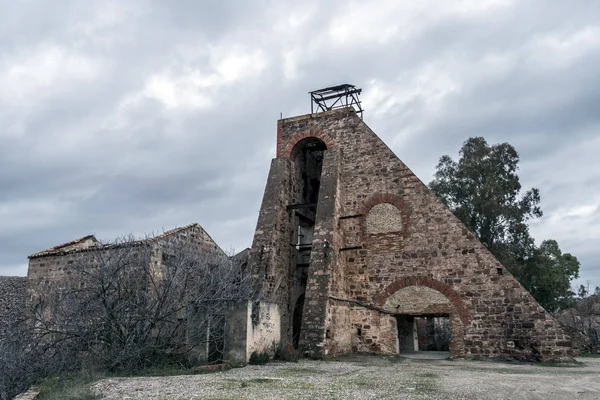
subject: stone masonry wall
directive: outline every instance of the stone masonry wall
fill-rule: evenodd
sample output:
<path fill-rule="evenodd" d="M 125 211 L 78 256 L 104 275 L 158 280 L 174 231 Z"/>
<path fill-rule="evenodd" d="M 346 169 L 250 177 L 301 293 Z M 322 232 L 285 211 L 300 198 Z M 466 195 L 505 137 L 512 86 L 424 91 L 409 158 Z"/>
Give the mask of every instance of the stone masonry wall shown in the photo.
<path fill-rule="evenodd" d="M 77 278 L 80 273 L 75 269 L 94 265 L 102 252 L 102 258 L 108 257 L 114 247 L 105 247 L 77 246 L 55 252 L 41 252 L 30 256 L 27 281 L 28 285 L 29 299 L 32 300 L 36 295 L 40 296 L 66 284 Z M 157 244 L 151 255 L 152 268 L 160 269 L 162 260 L 161 253 L 161 243 L 167 240 L 173 240 L 183 241 L 196 246 L 200 252 L 225 259 L 227 255 L 217 246 L 209 235 L 197 223 L 171 231 L 150 240 Z"/>
<path fill-rule="evenodd" d="M 336 211 L 337 185 L 339 178 L 338 172 L 340 156 L 336 150 L 329 150 L 325 152 L 321 182 L 313 236 L 313 244 L 311 253 L 303 315 L 302 326 L 300 337 L 300 346 L 304 351 L 312 356 L 319 356 L 323 354 L 324 344 L 327 334 L 327 326 L 326 321 L 331 318 L 331 311 L 329 303 L 329 295 L 332 283 L 331 277 L 332 271 L 332 266 L 336 265 L 337 255 L 334 237 L 334 227 Z"/>
<path fill-rule="evenodd" d="M 6 334 L 10 326 L 24 319 L 26 315 L 25 309 L 26 305 L 27 289 L 27 277 L 12 277 L 0 276 L 0 341 Z"/>
<path fill-rule="evenodd" d="M 366 125 L 352 110 L 344 109 L 281 120 L 278 127 L 277 163 L 290 156 L 295 143 L 306 137 L 318 137 L 331 149 L 339 151 L 341 162 L 338 186 L 339 213 L 332 228 L 345 243 L 335 243 L 332 250 L 339 256 L 331 269 L 332 278 L 328 296 L 337 299 L 323 304 L 329 311 L 324 329 L 328 337 L 322 354 L 348 348 L 358 351 L 393 352 L 397 350 L 394 316 L 377 311 L 385 304 L 387 298 L 406 285 L 423 285 L 440 292 L 453 303 L 451 317 L 453 333 L 460 338 L 459 355 L 506 356 L 533 359 L 552 359 L 569 357 L 571 353 L 570 339 L 556 322 L 491 254 Z M 400 213 L 391 213 L 396 219 L 387 223 L 395 229 L 366 230 L 370 210 L 382 203 L 394 205 Z M 328 190 L 323 180 L 321 190 Z"/>

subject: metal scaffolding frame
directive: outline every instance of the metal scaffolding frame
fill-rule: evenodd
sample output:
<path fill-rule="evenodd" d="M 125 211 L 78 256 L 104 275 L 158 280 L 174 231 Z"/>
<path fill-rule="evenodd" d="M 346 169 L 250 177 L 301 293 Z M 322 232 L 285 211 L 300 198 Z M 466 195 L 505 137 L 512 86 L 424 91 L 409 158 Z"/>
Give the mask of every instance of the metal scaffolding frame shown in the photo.
<path fill-rule="evenodd" d="M 311 114 L 317 112 L 326 111 L 340 108 L 353 107 L 362 120 L 363 116 L 363 111 L 359 96 L 363 90 L 361 89 L 349 84 L 342 84 L 309 92 L 311 99 Z"/>

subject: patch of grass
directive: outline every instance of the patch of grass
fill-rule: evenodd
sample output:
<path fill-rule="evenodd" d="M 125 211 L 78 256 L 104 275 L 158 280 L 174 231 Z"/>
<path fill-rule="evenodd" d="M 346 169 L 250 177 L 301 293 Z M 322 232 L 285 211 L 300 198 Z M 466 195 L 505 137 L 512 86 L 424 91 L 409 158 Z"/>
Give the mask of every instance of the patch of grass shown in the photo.
<path fill-rule="evenodd" d="M 577 357 L 592 358 L 600 358 L 600 354 L 586 353 L 582 353 Z"/>
<path fill-rule="evenodd" d="M 389 356 L 382 356 L 386 359 L 391 363 L 394 364 L 403 363 L 406 359 L 405 357 L 398 355 L 391 355 Z"/>
<path fill-rule="evenodd" d="M 534 374 L 539 372 L 537 371 L 529 369 L 510 368 L 508 365 L 506 368 L 498 367 L 476 366 L 478 367 L 463 366 L 465 367 L 461 367 L 462 370 L 476 372 L 474 373 L 481 372 L 489 372 L 501 374 Z"/>
<path fill-rule="evenodd" d="M 287 381 L 282 381 L 280 386 L 278 387 L 285 389 L 294 389 L 304 391 L 315 389 L 316 386 L 314 384 L 307 382 L 297 381 L 293 382 Z"/>
<path fill-rule="evenodd" d="M 437 391 L 434 384 L 431 382 L 421 381 L 423 382 L 417 382 L 416 386 L 415 387 L 415 391 L 416 393 L 429 394 L 434 393 Z"/>
<path fill-rule="evenodd" d="M 259 378 L 243 379 L 239 379 L 232 378 L 225 380 L 227 388 L 231 388 L 240 387 L 245 388 L 254 385 L 260 385 L 277 384 L 283 380 L 274 378 Z"/>
<path fill-rule="evenodd" d="M 485 359 L 485 358 L 479 355 L 470 355 L 464 358 L 466 359 L 464 360 L 469 361 L 484 361 Z"/>
<path fill-rule="evenodd" d="M 358 376 L 353 378 L 346 380 L 349 384 L 361 387 L 369 387 L 373 384 L 372 380 L 366 378 L 361 376 Z"/>
<path fill-rule="evenodd" d="M 248 379 L 247 382 L 254 383 L 270 383 L 277 382 L 278 380 L 270 378 L 251 378 L 253 379 Z"/>
<path fill-rule="evenodd" d="M 425 372 L 427 373 L 420 373 L 415 375 L 414 390 L 415 393 L 424 394 L 432 394 L 437 392 L 437 381 L 438 375 L 434 373 Z"/>
<path fill-rule="evenodd" d="M 207 399 L 212 400 L 244 400 L 244 398 L 240 397 L 210 397 Z"/>
<path fill-rule="evenodd" d="M 320 370 L 316 368 L 298 367 L 294 367 L 290 368 L 287 368 L 280 371 L 279 371 L 278 375 L 284 377 L 296 377 L 301 376 L 312 375 L 317 374 L 321 372 Z"/>
<path fill-rule="evenodd" d="M 377 365 L 382 363 L 386 361 L 394 364 L 403 362 L 407 359 L 405 357 L 398 355 L 387 355 L 367 353 L 351 353 L 333 357 L 328 357 L 324 359 L 325 361 L 346 362 L 365 365 Z"/>
<path fill-rule="evenodd" d="M 223 364 L 191 366 L 175 364 L 162 366 L 153 366 L 137 370 L 126 372 L 119 372 L 111 374 L 107 374 L 106 376 L 115 377 L 161 377 L 170 376 L 191 375 L 208 374 L 227 370 L 232 368 L 232 364 L 224 363 Z"/>
<path fill-rule="evenodd" d="M 204 373 L 194 370 L 196 369 L 174 366 L 168 367 L 150 367 L 139 370 L 126 373 L 115 374 L 115 376 L 123 377 L 127 377 L 160 376 L 194 375 L 192 374 Z"/>
<path fill-rule="evenodd" d="M 45 379 L 34 386 L 35 390 L 40 391 L 35 400 L 92 400 L 101 399 L 101 396 L 96 394 L 90 389 L 90 385 L 95 381 L 104 377 L 100 375 L 95 374 L 73 373 L 50 377 Z"/>
<path fill-rule="evenodd" d="M 83 371 L 57 375 L 49 377 L 37 383 L 33 387 L 39 394 L 36 400 L 56 400 L 60 399 L 69 400 L 93 400 L 103 398 L 99 395 L 96 395 L 90 388 L 91 384 L 103 378 L 116 377 L 172 376 L 183 375 L 191 375 L 211 373 L 217 372 L 224 369 L 205 369 L 197 367 L 193 368 L 182 365 L 168 365 L 162 366 L 151 367 L 126 373 L 122 372 L 118 373 L 103 373 Z M 228 365 L 226 369 L 231 368 Z"/>
<path fill-rule="evenodd" d="M 539 366 L 546 367 L 551 367 L 570 368 L 574 368 L 581 367 L 585 366 L 585 363 L 578 361 L 574 360 L 572 361 L 552 361 L 542 362 L 538 364 Z"/>
<path fill-rule="evenodd" d="M 266 387 L 278 389 L 291 389 L 310 390 L 315 388 L 315 385 L 311 383 L 300 381 L 293 381 L 277 378 L 253 378 L 249 379 L 227 379 L 228 383 L 227 388 L 247 388 L 253 386 L 258 386 L 265 389 Z"/>
<path fill-rule="evenodd" d="M 470 355 L 464 358 L 465 361 L 473 361 L 477 362 L 479 361 L 488 363 L 505 364 L 521 365 L 528 364 L 533 364 L 536 362 L 532 361 L 518 360 L 514 358 L 500 356 L 494 357 L 486 357 L 481 355 L 475 354 L 477 355 Z"/>

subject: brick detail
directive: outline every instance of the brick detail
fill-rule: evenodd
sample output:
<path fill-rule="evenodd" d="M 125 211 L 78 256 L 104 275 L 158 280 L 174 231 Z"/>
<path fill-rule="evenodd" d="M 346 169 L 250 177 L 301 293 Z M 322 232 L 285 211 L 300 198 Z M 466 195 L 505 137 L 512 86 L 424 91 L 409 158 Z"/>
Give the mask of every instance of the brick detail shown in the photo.
<path fill-rule="evenodd" d="M 360 221 L 361 225 L 361 229 L 364 235 L 363 240 L 367 241 L 367 236 L 388 235 L 391 233 L 402 234 L 407 233 L 410 219 L 410 214 L 405 202 L 403 200 L 401 196 L 389 193 L 377 193 L 368 197 L 363 203 L 360 210 L 361 217 Z M 402 229 L 395 232 L 367 233 L 367 217 L 372 208 L 381 204 L 389 204 L 393 205 L 401 211 Z"/>
<path fill-rule="evenodd" d="M 394 205 L 402 211 L 405 207 L 405 203 L 403 201 L 401 196 L 395 194 L 385 193 L 377 193 L 368 197 L 363 203 L 361 210 L 362 214 L 365 215 L 376 205 L 382 203 L 389 203 Z"/>
<path fill-rule="evenodd" d="M 308 138 L 316 138 L 324 142 L 328 150 L 335 148 L 335 144 L 329 135 L 320 131 L 312 129 L 298 132 L 291 137 L 287 142 L 287 143 L 281 155 L 279 151 L 278 152 L 277 157 L 285 157 L 292 160 L 292 156 L 295 146 L 302 140 Z"/>
<path fill-rule="evenodd" d="M 366 230 L 367 234 L 389 233 L 401 231 L 403 230 L 402 217 L 400 210 L 392 204 L 388 203 L 381 203 L 372 207 L 366 217 Z"/>
<path fill-rule="evenodd" d="M 456 309 L 464 325 L 468 325 L 469 321 L 469 314 L 460 297 L 452 288 L 450 285 L 434 279 L 428 276 L 408 276 L 396 280 L 388 286 L 378 295 L 373 299 L 376 305 L 383 306 L 388 297 L 403 288 L 411 286 L 425 286 L 438 291 L 450 300 Z"/>

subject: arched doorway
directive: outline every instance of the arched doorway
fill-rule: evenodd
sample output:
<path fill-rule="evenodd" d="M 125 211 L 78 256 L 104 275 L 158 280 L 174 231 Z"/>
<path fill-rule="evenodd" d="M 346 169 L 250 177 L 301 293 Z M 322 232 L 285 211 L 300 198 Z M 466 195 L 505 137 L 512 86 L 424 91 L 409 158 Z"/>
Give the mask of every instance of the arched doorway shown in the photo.
<path fill-rule="evenodd" d="M 324 152 L 328 148 L 323 141 L 315 137 L 308 137 L 299 141 L 294 146 L 291 153 L 291 158 L 301 174 L 301 178 L 303 183 L 303 198 L 306 203 L 316 203 L 318 198 Z"/>
<path fill-rule="evenodd" d="M 400 352 L 410 353 L 425 351 L 449 351 L 450 355 L 459 356 L 464 354 L 463 330 L 469 319 L 466 309 L 455 291 L 448 285 L 428 277 L 414 277 L 403 279 L 390 285 L 384 292 L 388 297 L 380 297 L 379 302 L 384 309 L 395 315 L 398 329 L 398 343 Z"/>

